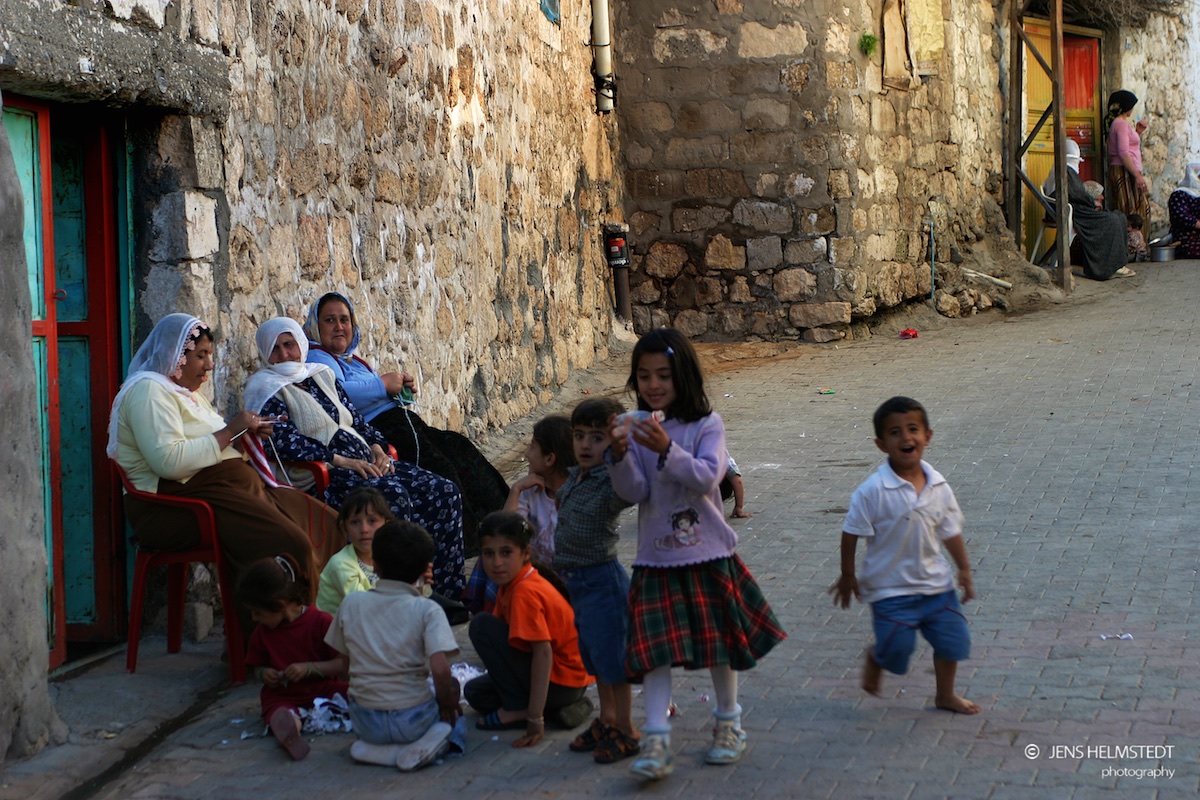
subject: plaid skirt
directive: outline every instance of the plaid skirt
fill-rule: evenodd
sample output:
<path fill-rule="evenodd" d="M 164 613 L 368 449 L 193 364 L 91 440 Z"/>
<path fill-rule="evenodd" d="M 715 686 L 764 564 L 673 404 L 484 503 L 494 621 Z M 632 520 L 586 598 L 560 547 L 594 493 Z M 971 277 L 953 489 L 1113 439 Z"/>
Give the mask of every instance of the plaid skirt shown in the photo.
<path fill-rule="evenodd" d="M 737 554 L 730 557 L 684 567 L 666 568 L 634 567 L 630 593 L 630 624 L 626 663 L 626 671 L 631 681 L 640 681 L 642 675 L 657 667 L 670 666 L 698 669 L 727 664 L 734 670 L 748 670 L 786 636 L 755 580 Z"/>

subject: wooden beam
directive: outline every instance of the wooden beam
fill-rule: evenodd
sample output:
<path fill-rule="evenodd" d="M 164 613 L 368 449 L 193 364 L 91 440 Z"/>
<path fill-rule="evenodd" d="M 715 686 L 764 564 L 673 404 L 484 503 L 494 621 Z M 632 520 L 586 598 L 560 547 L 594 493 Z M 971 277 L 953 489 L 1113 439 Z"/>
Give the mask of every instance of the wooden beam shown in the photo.
<path fill-rule="evenodd" d="M 1054 204 L 1057 223 L 1056 250 L 1058 259 L 1057 270 L 1057 284 L 1066 292 L 1070 292 L 1073 287 L 1068 241 L 1070 237 L 1068 218 L 1068 183 L 1065 153 L 1066 132 L 1065 123 L 1065 68 L 1063 54 L 1063 35 L 1062 0 L 1050 0 L 1051 38 L 1051 81 L 1053 96 L 1054 171 L 1056 180 L 1056 194 L 1058 201 Z"/>

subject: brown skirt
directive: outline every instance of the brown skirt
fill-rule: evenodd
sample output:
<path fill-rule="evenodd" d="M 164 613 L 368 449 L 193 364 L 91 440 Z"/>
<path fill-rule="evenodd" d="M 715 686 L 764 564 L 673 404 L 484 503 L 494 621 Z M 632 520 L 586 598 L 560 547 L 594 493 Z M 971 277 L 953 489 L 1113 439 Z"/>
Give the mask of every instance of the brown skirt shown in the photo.
<path fill-rule="evenodd" d="M 315 596 L 320 571 L 331 556 L 344 546 L 337 524 L 337 513 L 321 502 L 297 490 L 286 487 L 268 488 L 249 465 L 239 460 L 226 460 L 200 471 L 185 483 L 164 479 L 159 480 L 158 493 L 203 500 L 213 507 L 222 551 L 230 580 L 234 586 L 242 573 L 253 561 L 288 553 L 308 570 L 311 594 Z M 192 514 L 186 510 L 159 505 L 126 495 L 124 506 L 139 543 L 149 548 L 163 550 L 183 550 L 199 545 L 199 533 Z M 237 612 L 246 637 L 255 627 L 247 610 L 239 605 Z"/>
<path fill-rule="evenodd" d="M 1149 206 L 1148 195 L 1138 189 L 1136 182 L 1123 165 L 1110 165 L 1108 172 L 1108 190 L 1111 194 L 1113 208 L 1127 215 L 1136 214 L 1141 215 L 1143 222 L 1143 230 L 1148 231 L 1152 230 Z"/>

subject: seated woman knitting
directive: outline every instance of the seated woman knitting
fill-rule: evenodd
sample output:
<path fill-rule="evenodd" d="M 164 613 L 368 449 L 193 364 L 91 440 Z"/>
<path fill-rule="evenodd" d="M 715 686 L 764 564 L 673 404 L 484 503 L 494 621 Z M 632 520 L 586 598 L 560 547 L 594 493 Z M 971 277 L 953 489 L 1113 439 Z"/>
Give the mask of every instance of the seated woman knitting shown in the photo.
<path fill-rule="evenodd" d="M 315 460 L 330 463 L 330 479 L 324 500 L 335 509 L 352 490 L 368 485 L 382 492 L 395 516 L 421 524 L 435 540 L 434 590 L 451 601 L 458 601 L 464 589 L 461 494 L 452 482 L 405 461 L 394 461 L 385 453 L 386 439 L 362 418 L 336 382 L 330 368 L 304 361 L 309 345 L 298 323 L 288 318 L 275 318 L 260 327 L 255 338 L 263 368 L 252 376 L 245 391 L 245 405 L 268 417 L 277 417 L 270 439 L 281 458 L 294 461 Z"/>

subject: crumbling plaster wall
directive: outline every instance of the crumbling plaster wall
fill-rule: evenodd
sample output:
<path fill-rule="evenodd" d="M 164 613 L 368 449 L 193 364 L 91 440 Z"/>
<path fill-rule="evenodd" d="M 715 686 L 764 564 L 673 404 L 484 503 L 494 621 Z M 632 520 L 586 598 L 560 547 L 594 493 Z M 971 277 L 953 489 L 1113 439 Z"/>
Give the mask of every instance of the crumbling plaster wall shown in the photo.
<path fill-rule="evenodd" d="M 193 26 L 229 54 L 232 109 L 222 131 L 224 192 L 229 208 L 228 278 L 217 286 L 221 330 L 232 337 L 223 386 L 242 386 L 245 367 L 256 362 L 251 335 L 256 324 L 279 313 L 302 319 L 311 301 L 330 288 L 344 291 L 356 301 L 363 339 L 360 351 L 383 370 L 401 367 L 417 375 L 425 416 L 478 433 L 525 413 L 576 369 L 606 355 L 612 316 L 600 225 L 618 215 L 620 181 L 614 174 L 611 117 L 596 117 L 591 91 L 590 10 L 586 4 L 563 4 L 561 28 L 546 21 L 536 2 L 424 3 L 289 0 L 272 4 L 222 2 L 214 24 Z"/>
<path fill-rule="evenodd" d="M 1001 189 L 1003 109 L 999 88 L 1000 39 L 991 2 L 945 3 L 945 51 L 936 71 L 910 92 L 883 87 L 879 54 L 868 59 L 856 47 L 861 33 L 880 33 L 881 3 L 834 0 L 658 0 L 618 3 L 617 52 L 623 101 L 620 108 L 635 267 L 631 279 L 637 329 L 672 323 L 690 335 L 711 338 L 796 337 L 825 342 L 847 335 L 850 322 L 931 293 L 927 217 L 933 220 L 940 286 L 956 287 L 957 266 L 977 243 L 1001 243 L 1005 235 L 998 202 Z M 939 309 L 958 314 L 957 304 L 939 297 Z"/>

